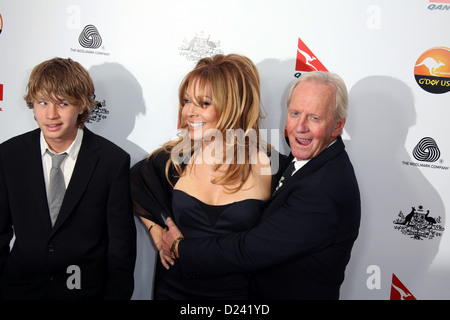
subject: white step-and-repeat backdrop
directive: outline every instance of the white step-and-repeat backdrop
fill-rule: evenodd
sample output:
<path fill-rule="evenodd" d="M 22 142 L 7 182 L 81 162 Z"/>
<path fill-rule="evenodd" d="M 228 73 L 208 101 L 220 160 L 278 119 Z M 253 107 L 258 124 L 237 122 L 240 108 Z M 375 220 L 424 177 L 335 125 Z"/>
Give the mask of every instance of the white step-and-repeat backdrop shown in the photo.
<path fill-rule="evenodd" d="M 320 0 L 245 0 L 212 1 L 208 0 L 58 0 L 0 0 L 0 142 L 36 127 L 32 112 L 26 107 L 23 97 L 30 70 L 40 62 L 55 57 L 71 57 L 88 69 L 95 83 L 97 100 L 103 105 L 95 110 L 87 125 L 91 130 L 112 140 L 131 154 L 133 164 L 176 134 L 178 84 L 199 58 L 219 53 L 238 53 L 251 57 L 260 71 L 265 119 L 264 126 L 272 143 L 283 153 L 289 152 L 283 138 L 286 94 L 289 84 L 303 72 L 317 69 L 337 72 L 346 81 L 350 96 L 350 113 L 343 136 L 357 173 L 362 196 L 362 224 L 341 291 L 341 299 L 450 299 L 450 224 L 445 213 L 450 207 L 450 134 L 448 122 L 450 115 L 450 0 Z M 151 299 L 155 252 L 144 227 L 138 223 L 138 254 L 133 299 Z"/>

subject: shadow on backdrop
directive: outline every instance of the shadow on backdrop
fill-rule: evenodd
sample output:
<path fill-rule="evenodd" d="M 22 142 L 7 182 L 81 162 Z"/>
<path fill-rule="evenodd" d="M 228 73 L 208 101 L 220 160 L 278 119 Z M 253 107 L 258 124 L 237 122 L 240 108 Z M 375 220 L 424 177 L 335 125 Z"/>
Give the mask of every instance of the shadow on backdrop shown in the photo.
<path fill-rule="evenodd" d="M 148 156 L 148 152 L 135 143 L 127 139 L 135 127 L 136 118 L 140 115 L 145 115 L 146 107 L 141 86 L 135 77 L 124 67 L 117 63 L 106 63 L 89 68 L 89 72 L 94 82 L 95 88 L 96 100 L 102 104 L 101 108 L 94 109 L 87 127 L 96 133 L 103 136 L 115 143 L 129 153 L 131 157 L 131 165 Z M 153 284 L 153 274 L 155 259 L 155 249 L 152 243 L 147 230 L 140 220 L 135 218 L 137 233 L 137 254 L 135 272 L 135 287 L 132 300 L 151 299 Z"/>
<path fill-rule="evenodd" d="M 341 299 L 389 299 L 393 273 L 401 280 L 407 280 L 406 287 L 414 287 L 421 281 L 438 252 L 441 236 L 427 237 L 433 230 L 424 223 L 417 221 L 415 229 L 403 219 L 415 209 L 416 214 L 411 215 L 418 219 L 429 209 L 429 217 L 445 219 L 444 205 L 440 195 L 417 167 L 404 165 L 402 161 L 417 162 L 412 156 L 412 151 L 404 148 L 409 129 L 416 124 L 416 114 L 412 90 L 404 83 L 391 77 L 383 76 L 371 76 L 361 80 L 352 87 L 349 93 L 350 102 L 349 115 L 345 128 L 350 137 L 350 141 L 345 141 L 346 147 L 356 171 L 361 193 L 362 215 L 360 234 L 355 244 L 341 294 Z M 370 265 L 379 265 L 381 272 L 381 289 L 369 290 L 366 284 L 369 275 L 366 271 Z M 415 237 L 407 232 L 421 232 L 424 236 Z M 403 218 L 398 216 L 401 210 Z"/>
<path fill-rule="evenodd" d="M 256 65 L 260 75 L 262 110 L 265 117 L 262 128 L 269 130 L 278 130 L 279 134 L 279 141 L 274 142 L 268 137 L 269 143 L 273 144 L 278 151 L 283 154 L 289 154 L 290 150 L 284 138 L 284 131 L 287 113 L 287 106 L 286 104 L 288 91 L 292 83 L 295 79 L 294 77 L 295 59 L 282 61 L 274 59 L 266 59 Z"/>

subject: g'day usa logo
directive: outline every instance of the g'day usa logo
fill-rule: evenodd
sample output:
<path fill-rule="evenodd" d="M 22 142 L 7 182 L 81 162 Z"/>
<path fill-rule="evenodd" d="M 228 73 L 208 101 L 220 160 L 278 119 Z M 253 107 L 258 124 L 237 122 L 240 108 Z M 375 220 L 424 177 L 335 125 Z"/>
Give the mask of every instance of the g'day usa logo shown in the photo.
<path fill-rule="evenodd" d="M 450 49 L 446 47 L 435 47 L 424 52 L 418 59 L 415 65 L 414 72 L 416 81 L 421 88 L 429 93 L 440 94 L 450 91 Z"/>

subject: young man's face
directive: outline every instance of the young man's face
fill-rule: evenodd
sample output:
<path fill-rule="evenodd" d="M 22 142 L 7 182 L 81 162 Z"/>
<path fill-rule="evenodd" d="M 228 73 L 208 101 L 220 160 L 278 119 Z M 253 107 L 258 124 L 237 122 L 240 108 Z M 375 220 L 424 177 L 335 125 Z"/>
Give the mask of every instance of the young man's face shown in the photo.
<path fill-rule="evenodd" d="M 39 96 L 37 100 L 33 102 L 33 107 L 35 118 L 41 130 L 48 145 L 56 152 L 63 152 L 69 147 L 75 138 L 77 133 L 77 121 L 78 117 L 82 112 L 81 108 L 73 105 L 63 99 L 47 99 Z"/>

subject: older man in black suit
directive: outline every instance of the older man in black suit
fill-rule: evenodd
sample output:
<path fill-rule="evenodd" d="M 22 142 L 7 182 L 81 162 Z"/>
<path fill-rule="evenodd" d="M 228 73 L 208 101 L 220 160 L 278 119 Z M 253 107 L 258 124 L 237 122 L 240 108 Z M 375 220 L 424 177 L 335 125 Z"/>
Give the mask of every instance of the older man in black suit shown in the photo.
<path fill-rule="evenodd" d="M 34 68 L 31 74 L 25 99 L 32 110 L 40 128 L 5 141 L 0 146 L 0 298 L 7 299 L 130 299 L 134 285 L 133 276 L 136 252 L 136 233 L 129 192 L 129 172 L 130 158 L 127 153 L 109 141 L 84 128 L 84 124 L 95 104 L 93 83 L 87 71 L 78 63 L 70 59 L 55 58 L 44 62 Z M 52 167 L 53 157 L 62 155 L 62 162 Z M 10 250 L 10 242 L 14 235 L 14 243 Z"/>
<path fill-rule="evenodd" d="M 288 173 L 284 174 L 273 195 L 266 203 L 259 225 L 246 232 L 210 238 L 194 239 L 185 239 L 170 219 L 166 222 L 170 230 L 164 232 L 162 252 L 166 255 L 175 255 L 186 277 L 205 277 L 219 273 L 252 271 L 252 299 L 338 299 L 340 287 L 344 279 L 344 272 L 350 258 L 351 250 L 359 232 L 360 216 L 360 194 L 353 167 L 345 150 L 341 135 L 346 120 L 348 101 L 347 89 L 341 78 L 335 74 L 326 72 L 311 72 L 303 75 L 294 83 L 289 94 L 286 126 L 291 152 L 287 160 Z"/>

